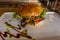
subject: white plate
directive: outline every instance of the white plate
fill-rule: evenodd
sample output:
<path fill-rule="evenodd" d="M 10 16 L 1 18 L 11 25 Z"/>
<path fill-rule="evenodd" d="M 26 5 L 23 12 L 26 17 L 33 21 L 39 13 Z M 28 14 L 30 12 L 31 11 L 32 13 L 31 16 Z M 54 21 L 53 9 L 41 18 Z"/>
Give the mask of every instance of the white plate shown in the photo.
<path fill-rule="evenodd" d="M 35 25 L 37 26 L 28 25 L 27 24 L 25 28 L 28 29 L 28 34 L 32 36 L 32 37 L 38 39 L 36 40 L 41 40 L 39 39 L 43 40 L 41 38 L 53 37 L 60 36 L 60 16 L 54 12 L 47 12 L 46 19 L 42 21 L 38 24 Z M 16 26 L 16 28 L 18 23 L 19 25 L 19 21 L 15 20 L 16 21 L 9 22 L 10 19 L 12 19 L 14 12 L 5 12 L 0 18 L 0 31 L 4 32 L 5 30 L 6 32 L 7 28 L 5 24 L 3 23 L 6 22 L 6 21 L 12 25 Z M 16 34 L 17 32 L 12 29 L 9 28 L 10 31 L 11 29 L 11 33 Z M 16 38 L 5 38 L 6 40 L 10 39 L 11 40 L 16 40 Z M 24 39 L 19 39 L 22 40 L 28 40 L 26 39 L 22 38 Z M 19 40 L 18 38 L 17 40 Z M 0 37 L 0 39 L 1 39 L 1 38 Z M 44 40 L 45 40 L 45 39 L 44 38 Z"/>

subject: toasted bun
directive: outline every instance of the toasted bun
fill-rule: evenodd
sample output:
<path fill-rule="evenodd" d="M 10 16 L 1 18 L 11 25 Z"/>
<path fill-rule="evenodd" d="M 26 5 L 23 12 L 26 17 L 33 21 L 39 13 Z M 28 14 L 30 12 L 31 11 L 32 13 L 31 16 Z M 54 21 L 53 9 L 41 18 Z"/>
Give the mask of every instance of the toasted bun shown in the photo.
<path fill-rule="evenodd" d="M 41 14 L 43 10 L 43 8 L 42 7 L 35 3 L 21 3 L 18 7 L 18 14 L 22 16 L 28 16 L 29 17 L 33 16 L 37 16 Z"/>

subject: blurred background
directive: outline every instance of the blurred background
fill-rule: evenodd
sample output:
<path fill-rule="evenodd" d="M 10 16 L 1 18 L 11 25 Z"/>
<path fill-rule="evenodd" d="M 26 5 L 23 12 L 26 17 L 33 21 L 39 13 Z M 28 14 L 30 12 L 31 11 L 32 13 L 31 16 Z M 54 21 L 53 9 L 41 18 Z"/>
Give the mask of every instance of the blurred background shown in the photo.
<path fill-rule="evenodd" d="M 3 12 L 8 11 L 15 11 L 16 7 L 21 3 L 19 2 L 39 2 L 41 5 L 43 7 L 48 11 L 58 12 L 56 13 L 60 14 L 60 0 L 0 0 L 0 16 Z"/>
<path fill-rule="evenodd" d="M 45 7 L 51 11 L 54 11 L 59 13 L 60 15 L 60 0 L 39 0 Z"/>

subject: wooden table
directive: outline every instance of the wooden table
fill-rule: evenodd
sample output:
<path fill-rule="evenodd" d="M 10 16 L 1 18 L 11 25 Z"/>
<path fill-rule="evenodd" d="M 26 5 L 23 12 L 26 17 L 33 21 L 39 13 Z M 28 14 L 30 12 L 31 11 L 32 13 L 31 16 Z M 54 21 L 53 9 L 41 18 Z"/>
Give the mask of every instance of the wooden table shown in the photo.
<path fill-rule="evenodd" d="M 11 7 L 8 7 L 4 8 L 0 8 L 0 16 L 5 12 L 13 12 L 17 9 L 12 7 Z"/>

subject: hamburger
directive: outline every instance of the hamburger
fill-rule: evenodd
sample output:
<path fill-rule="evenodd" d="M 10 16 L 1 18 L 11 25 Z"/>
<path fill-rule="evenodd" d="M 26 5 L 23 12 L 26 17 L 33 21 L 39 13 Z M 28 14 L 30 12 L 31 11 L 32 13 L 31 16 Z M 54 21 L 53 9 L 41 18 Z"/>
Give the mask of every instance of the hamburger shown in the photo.
<path fill-rule="evenodd" d="M 32 2 L 28 3 L 30 2 L 27 3 L 27 2 L 23 3 L 19 3 L 21 4 L 19 5 L 17 11 L 14 15 L 14 18 L 18 18 L 17 17 L 21 19 L 21 26 L 24 26 L 29 23 L 30 24 L 34 25 L 41 21 L 45 19 L 46 11 L 44 8 L 39 5 L 35 3 L 30 3 Z"/>

